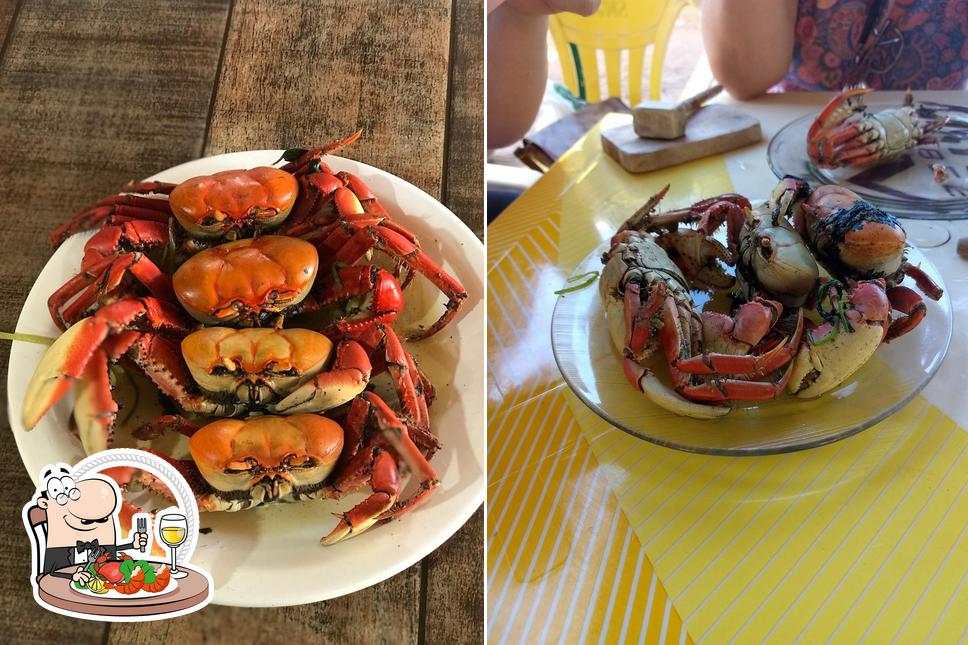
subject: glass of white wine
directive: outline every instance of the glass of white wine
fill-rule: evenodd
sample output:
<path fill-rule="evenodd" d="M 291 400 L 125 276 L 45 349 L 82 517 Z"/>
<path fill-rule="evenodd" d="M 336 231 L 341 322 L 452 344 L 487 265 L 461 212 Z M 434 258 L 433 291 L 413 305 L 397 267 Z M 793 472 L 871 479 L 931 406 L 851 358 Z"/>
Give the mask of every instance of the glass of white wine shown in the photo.
<path fill-rule="evenodd" d="M 176 549 L 187 539 L 187 520 L 185 516 L 180 514 L 166 514 L 161 516 L 159 525 L 161 540 L 170 547 L 171 555 L 171 577 L 177 579 L 187 577 L 187 572 L 178 570 L 176 562 Z"/>

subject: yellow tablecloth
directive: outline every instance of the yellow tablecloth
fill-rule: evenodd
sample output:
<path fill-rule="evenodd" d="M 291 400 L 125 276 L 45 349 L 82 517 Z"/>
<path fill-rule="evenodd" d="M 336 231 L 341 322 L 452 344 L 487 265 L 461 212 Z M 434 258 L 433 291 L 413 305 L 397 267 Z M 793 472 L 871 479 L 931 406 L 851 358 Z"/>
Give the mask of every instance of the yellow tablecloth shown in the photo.
<path fill-rule="evenodd" d="M 575 641 L 662 643 L 709 642 L 955 642 L 966 637 L 968 598 L 968 496 L 968 434 L 922 396 L 878 426 L 841 442 L 808 451 L 764 457 L 727 458 L 681 453 L 633 438 L 602 421 L 571 393 L 555 366 L 549 339 L 555 294 L 573 268 L 651 194 L 671 183 L 664 210 L 734 189 L 724 158 L 714 157 L 646 175 L 629 175 L 602 153 L 596 127 L 488 228 L 489 481 L 488 496 L 488 633 L 493 642 Z"/>

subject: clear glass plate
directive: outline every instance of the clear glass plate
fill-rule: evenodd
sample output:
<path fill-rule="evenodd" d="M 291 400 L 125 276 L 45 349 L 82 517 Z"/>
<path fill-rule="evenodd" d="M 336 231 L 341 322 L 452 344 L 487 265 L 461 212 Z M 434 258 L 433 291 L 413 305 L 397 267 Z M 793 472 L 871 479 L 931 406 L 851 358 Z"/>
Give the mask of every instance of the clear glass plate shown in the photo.
<path fill-rule="evenodd" d="M 620 355 L 611 343 L 596 283 L 586 288 L 559 296 L 553 313 L 551 331 L 555 359 L 566 382 L 589 408 L 613 425 L 633 435 L 658 444 L 687 451 L 723 455 L 759 455 L 786 452 L 819 446 L 842 439 L 869 427 L 901 408 L 925 387 L 940 366 L 948 348 L 952 332 L 952 307 L 947 291 L 939 302 L 925 298 L 928 313 L 923 322 L 913 331 L 893 343 L 881 346 L 871 360 L 840 386 L 818 398 L 803 400 L 787 393 L 770 402 L 735 402 L 732 411 L 723 417 L 706 421 L 679 416 L 660 408 L 636 391 L 623 376 Z M 601 270 L 601 254 L 609 247 L 607 241 L 585 258 L 572 275 Z M 921 252 L 913 248 L 908 250 L 908 260 L 924 269 L 935 282 L 944 288 L 940 274 Z M 665 368 L 657 365 L 657 373 L 668 382 Z"/>
<path fill-rule="evenodd" d="M 931 165 L 940 162 L 967 177 L 968 134 L 962 126 L 948 126 L 937 133 L 935 142 L 922 145 L 906 152 L 896 160 L 865 169 L 822 169 L 815 166 L 808 157 L 806 149 L 807 132 L 816 114 L 809 114 L 795 120 L 783 127 L 770 141 L 767 154 L 770 168 L 778 178 L 788 174 L 806 179 L 812 184 L 838 184 L 848 188 L 899 217 L 915 219 L 968 219 L 968 186 L 963 187 L 954 183 L 940 184 L 934 181 Z M 962 120 L 968 113 L 968 108 L 936 104 L 922 104 L 922 111 L 925 115 L 947 113 L 959 115 Z M 873 104 L 870 109 L 876 111 L 894 106 Z"/>

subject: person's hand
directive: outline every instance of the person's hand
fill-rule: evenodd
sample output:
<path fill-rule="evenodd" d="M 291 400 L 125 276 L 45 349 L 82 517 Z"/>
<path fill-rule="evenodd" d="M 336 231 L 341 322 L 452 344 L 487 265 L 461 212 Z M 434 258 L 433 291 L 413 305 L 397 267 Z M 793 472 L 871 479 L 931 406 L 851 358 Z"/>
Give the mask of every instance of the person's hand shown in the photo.
<path fill-rule="evenodd" d="M 136 532 L 134 538 L 134 544 L 139 550 L 144 551 L 148 543 L 148 534 L 144 532 Z"/>
<path fill-rule="evenodd" d="M 86 586 L 93 576 L 93 573 L 87 570 L 84 565 L 78 567 L 78 568 L 72 576 L 72 581 L 82 586 Z"/>
<path fill-rule="evenodd" d="M 564 12 L 569 12 L 584 16 L 590 16 L 598 10 L 601 0 L 506 0 L 506 4 L 520 11 L 535 14 L 549 15 Z"/>

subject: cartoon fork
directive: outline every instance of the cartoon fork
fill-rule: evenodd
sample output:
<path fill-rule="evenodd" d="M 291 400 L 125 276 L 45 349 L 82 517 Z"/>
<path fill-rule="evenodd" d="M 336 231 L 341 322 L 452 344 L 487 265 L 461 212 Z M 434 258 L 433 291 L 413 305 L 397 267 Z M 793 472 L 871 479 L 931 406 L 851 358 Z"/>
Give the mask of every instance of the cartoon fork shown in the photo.
<path fill-rule="evenodd" d="M 142 533 L 147 533 L 147 521 L 145 517 L 141 517 L 137 519 L 137 532 Z M 147 547 L 147 542 L 145 545 L 139 549 L 144 553 Z"/>

